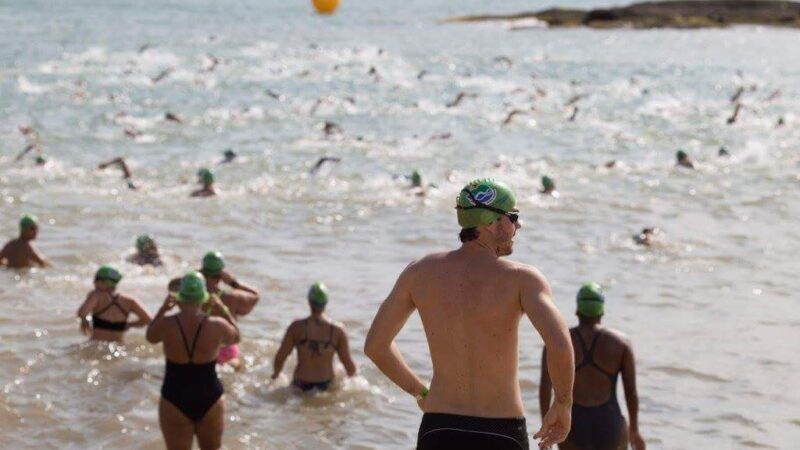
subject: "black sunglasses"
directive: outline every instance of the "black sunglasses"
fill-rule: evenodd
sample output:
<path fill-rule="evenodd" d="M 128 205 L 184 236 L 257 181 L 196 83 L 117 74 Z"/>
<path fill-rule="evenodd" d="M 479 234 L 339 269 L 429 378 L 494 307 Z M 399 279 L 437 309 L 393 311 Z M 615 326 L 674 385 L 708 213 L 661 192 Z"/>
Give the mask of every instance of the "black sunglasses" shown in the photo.
<path fill-rule="evenodd" d="M 501 209 L 490 206 L 483 203 L 476 199 L 470 191 L 466 189 L 463 189 L 462 192 L 466 193 L 469 198 L 474 204 L 473 206 L 463 206 L 457 205 L 456 209 L 468 210 L 471 209 L 485 209 L 505 216 L 509 219 L 512 224 L 518 223 L 519 217 L 519 213 L 515 212 L 508 212 Z"/>

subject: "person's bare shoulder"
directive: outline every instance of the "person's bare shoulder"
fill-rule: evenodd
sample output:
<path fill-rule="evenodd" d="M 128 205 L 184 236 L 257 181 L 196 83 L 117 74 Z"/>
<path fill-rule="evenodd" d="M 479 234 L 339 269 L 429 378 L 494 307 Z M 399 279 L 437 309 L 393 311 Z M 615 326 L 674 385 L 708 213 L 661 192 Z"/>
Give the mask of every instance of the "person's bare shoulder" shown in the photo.
<path fill-rule="evenodd" d="M 443 251 L 429 254 L 411 262 L 406 269 L 407 273 L 423 272 L 434 266 L 435 266 L 445 261 L 452 252 Z"/>
<path fill-rule="evenodd" d="M 501 260 L 501 267 L 509 272 L 514 274 L 519 282 L 543 290 L 549 291 L 550 289 L 549 284 L 543 274 L 535 267 L 519 262 L 507 260 Z"/>
<path fill-rule="evenodd" d="M 626 347 L 630 347 L 630 340 L 627 335 L 620 331 L 610 328 L 603 328 L 604 331 L 607 338 L 618 344 Z"/>

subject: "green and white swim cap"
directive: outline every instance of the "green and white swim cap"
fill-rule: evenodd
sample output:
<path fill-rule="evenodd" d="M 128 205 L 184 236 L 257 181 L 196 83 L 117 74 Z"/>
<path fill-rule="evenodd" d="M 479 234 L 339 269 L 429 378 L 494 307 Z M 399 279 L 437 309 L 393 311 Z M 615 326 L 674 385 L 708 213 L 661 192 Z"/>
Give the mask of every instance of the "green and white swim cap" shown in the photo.
<path fill-rule="evenodd" d="M 541 181 L 542 185 L 544 189 L 555 189 L 555 183 L 553 179 L 548 176 L 544 175 L 546 176 L 542 176 Z"/>
<path fill-rule="evenodd" d="M 95 281 L 107 281 L 112 283 L 116 285 L 124 277 L 118 270 L 111 266 L 107 265 L 102 265 L 97 271 L 95 275 Z"/>
<path fill-rule="evenodd" d="M 198 170 L 197 175 L 205 185 L 209 185 L 214 183 L 214 174 L 212 170 L 208 168 L 202 168 Z"/>
<path fill-rule="evenodd" d="M 215 277 L 219 276 L 225 268 L 225 263 L 223 257 L 221 253 L 217 251 L 212 251 L 207 253 L 203 258 L 202 263 L 202 271 L 205 275 Z"/>
<path fill-rule="evenodd" d="M 413 187 L 421 187 L 422 185 L 422 177 L 418 170 L 414 170 L 411 176 L 411 182 Z"/>
<path fill-rule="evenodd" d="M 207 290 L 205 277 L 200 272 L 193 271 L 186 274 L 181 280 L 179 292 L 176 297 L 179 302 L 198 305 L 207 302 L 210 296 Z"/>
<path fill-rule="evenodd" d="M 326 286 L 320 282 L 315 282 L 310 288 L 307 296 L 309 303 L 315 306 L 323 306 L 327 304 L 328 300 L 328 292 Z"/>
<path fill-rule="evenodd" d="M 473 180 L 462 189 L 457 198 L 457 216 L 459 225 L 463 228 L 471 228 L 483 225 L 489 225 L 498 219 L 501 215 L 509 212 L 516 204 L 516 198 L 514 193 L 505 183 L 492 179 L 486 178 Z"/>
<path fill-rule="evenodd" d="M 30 228 L 38 227 L 38 220 L 36 216 L 26 214 L 26 215 L 22 216 L 19 223 L 20 229 L 22 232 Z"/>
<path fill-rule="evenodd" d="M 602 288 L 598 283 L 590 282 L 583 285 L 580 289 L 576 297 L 578 314 L 588 318 L 593 318 L 601 316 L 604 314 L 604 305 L 605 297 Z"/>

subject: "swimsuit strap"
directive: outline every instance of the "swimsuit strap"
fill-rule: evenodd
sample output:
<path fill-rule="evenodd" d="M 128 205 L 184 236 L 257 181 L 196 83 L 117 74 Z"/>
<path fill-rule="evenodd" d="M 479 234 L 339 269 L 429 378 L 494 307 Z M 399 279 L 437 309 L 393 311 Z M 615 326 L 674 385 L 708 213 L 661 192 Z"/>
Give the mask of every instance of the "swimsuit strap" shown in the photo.
<path fill-rule="evenodd" d="M 576 367 L 576 371 L 581 368 L 588 364 L 591 364 L 592 356 L 587 349 L 585 342 L 579 330 L 576 329 L 574 333 L 577 337 L 579 343 L 583 354 L 583 357 L 580 363 Z M 593 344 L 595 343 L 593 340 Z"/>
<path fill-rule="evenodd" d="M 128 313 L 118 302 L 120 295 L 116 293 L 113 295 L 109 295 L 111 302 L 104 308 L 100 311 L 92 314 L 94 316 L 98 316 L 105 312 L 113 306 L 116 306 L 123 314 L 127 315 Z"/>
<path fill-rule="evenodd" d="M 189 362 L 192 363 L 193 355 L 201 329 L 204 323 L 208 316 L 204 316 L 197 328 L 194 337 L 192 347 L 190 348 L 187 341 L 181 322 L 176 314 L 175 318 L 177 322 L 180 333 L 189 358 Z"/>
<path fill-rule="evenodd" d="M 189 356 L 190 361 L 191 363 L 191 357 L 188 343 L 185 336 L 182 325 L 177 315 L 174 315 L 175 319 L 183 341 L 186 351 Z"/>
<path fill-rule="evenodd" d="M 616 374 L 611 374 L 597 364 L 594 360 L 594 354 L 599 338 L 602 333 L 599 331 L 595 331 L 589 349 L 587 350 L 585 342 L 579 330 L 575 330 L 575 334 L 577 335 L 583 354 L 583 358 L 580 364 L 576 366 L 576 371 L 581 368 L 590 365 L 608 377 L 612 382 L 616 382 Z"/>

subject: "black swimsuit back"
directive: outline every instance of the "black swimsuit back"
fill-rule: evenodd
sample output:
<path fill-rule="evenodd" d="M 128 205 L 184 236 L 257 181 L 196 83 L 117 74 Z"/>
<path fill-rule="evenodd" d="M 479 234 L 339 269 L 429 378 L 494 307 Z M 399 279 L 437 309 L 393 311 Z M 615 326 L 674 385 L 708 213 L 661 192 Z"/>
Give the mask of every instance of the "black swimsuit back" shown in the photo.
<path fill-rule="evenodd" d="M 179 409 L 184 416 L 196 423 L 202 420 L 210 409 L 224 393 L 224 389 L 216 373 L 216 359 L 205 363 L 196 363 L 192 362 L 194 350 L 203 325 L 208 317 L 204 317 L 198 326 L 194 336 L 192 346 L 189 346 L 178 316 L 174 316 L 190 361 L 186 363 L 176 363 L 166 359 L 166 370 L 161 392 L 162 397 Z"/>
<path fill-rule="evenodd" d="M 119 294 L 115 294 L 111 297 L 112 301 L 107 306 L 100 311 L 92 314 L 92 324 L 93 328 L 114 331 L 125 331 L 127 328 L 127 320 L 120 321 L 118 322 L 105 320 L 99 317 L 102 314 L 111 308 L 116 307 L 127 317 L 130 311 L 126 311 L 118 302 Z"/>
<path fill-rule="evenodd" d="M 618 373 L 610 374 L 594 362 L 594 354 L 601 332 L 596 332 L 588 349 L 579 331 L 574 330 L 574 336 L 578 341 L 583 353 L 583 359 L 576 367 L 576 374 L 580 369 L 596 370 L 607 376 L 611 383 L 611 389 L 608 400 L 603 404 L 596 406 L 584 406 L 573 402 L 572 413 L 572 427 L 566 440 L 582 450 L 614 450 L 618 448 L 624 425 L 624 421 L 616 396 Z"/>
<path fill-rule="evenodd" d="M 321 356 L 321 348 L 328 348 L 329 346 L 333 346 L 333 336 L 334 328 L 331 323 L 330 328 L 329 337 L 327 341 L 314 340 L 308 338 L 308 323 L 309 319 L 305 319 L 303 323 L 305 332 L 304 338 L 297 342 L 297 347 L 307 344 L 312 353 L 313 356 Z"/>

